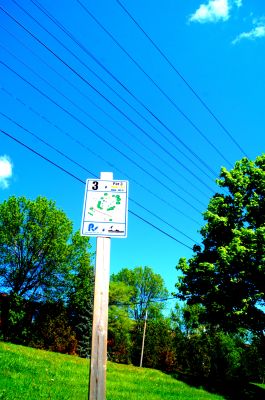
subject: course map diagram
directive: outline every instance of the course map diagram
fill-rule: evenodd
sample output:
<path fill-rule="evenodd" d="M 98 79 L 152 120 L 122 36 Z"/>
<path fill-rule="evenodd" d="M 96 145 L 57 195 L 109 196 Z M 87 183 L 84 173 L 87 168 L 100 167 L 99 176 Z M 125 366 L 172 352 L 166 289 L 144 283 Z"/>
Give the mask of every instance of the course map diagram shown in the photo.
<path fill-rule="evenodd" d="M 121 196 L 112 194 L 107 192 L 105 192 L 101 197 L 95 196 L 95 193 L 91 193 L 90 201 L 92 201 L 92 204 L 96 204 L 96 207 L 91 205 L 87 211 L 88 215 L 96 218 L 97 221 L 99 219 L 105 222 L 108 221 L 113 221 L 114 218 L 117 222 L 121 216 L 119 215 L 120 211 L 118 206 L 121 205 Z M 93 202 L 92 196 L 95 198 Z"/>

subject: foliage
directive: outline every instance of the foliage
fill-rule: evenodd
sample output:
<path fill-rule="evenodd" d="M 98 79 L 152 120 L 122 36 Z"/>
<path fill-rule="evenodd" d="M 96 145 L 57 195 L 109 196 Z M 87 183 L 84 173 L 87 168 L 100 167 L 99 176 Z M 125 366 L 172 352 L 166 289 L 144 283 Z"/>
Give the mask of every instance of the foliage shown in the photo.
<path fill-rule="evenodd" d="M 219 331 L 211 335 L 210 340 L 211 345 L 210 347 L 211 363 L 211 367 L 209 375 L 213 379 L 223 381 L 233 380 L 241 378 L 246 378 L 243 375 L 244 370 L 242 364 L 243 359 L 242 357 L 244 350 L 244 344 L 242 339 L 238 336 Z"/>
<path fill-rule="evenodd" d="M 91 256 L 89 252 L 90 246 L 88 239 L 82 236 L 77 232 L 73 237 L 71 246 L 74 256 L 71 257 L 72 263 L 70 273 L 68 277 L 69 285 L 68 305 L 69 321 L 75 332 L 78 343 L 78 347 L 77 349 L 79 356 L 84 357 L 90 356 L 91 344 L 93 309 L 94 279 L 94 270 L 91 264 Z"/>
<path fill-rule="evenodd" d="M 126 363 L 131 363 L 132 338 L 131 334 L 134 326 L 134 321 L 129 316 L 129 303 L 133 290 L 134 289 L 122 282 L 114 282 L 110 282 L 109 303 L 108 328 L 108 353 L 112 361 Z"/>
<path fill-rule="evenodd" d="M 108 353 L 112 361 L 124 363 L 130 363 L 131 359 L 132 341 L 131 334 L 132 328 L 133 330 L 134 323 L 128 316 L 128 314 L 125 309 L 115 306 L 111 306 L 109 309 L 109 314 L 108 337 Z"/>
<path fill-rule="evenodd" d="M 265 327 L 265 315 L 262 307 L 265 303 L 265 256 L 265 155 L 259 157 L 253 162 L 245 158 L 235 164 L 235 166 L 230 172 L 222 167 L 220 178 L 217 182 L 220 187 L 224 188 L 224 193 L 218 193 L 213 196 L 204 215 L 207 224 L 201 229 L 203 246 L 194 246 L 195 255 L 189 260 L 181 259 L 176 267 L 183 273 L 177 286 L 179 291 L 178 297 L 190 304 L 202 304 L 204 309 L 204 320 L 215 326 L 230 331 L 245 328 L 261 334 Z"/>
<path fill-rule="evenodd" d="M 246 351 L 245 344 L 241 338 L 230 333 L 220 331 L 213 333 L 202 332 L 190 334 L 187 336 L 178 332 L 175 337 L 176 361 L 175 366 L 176 370 L 188 375 L 200 378 L 209 379 L 213 382 L 226 382 L 236 380 L 245 379 L 247 375 L 246 373 L 245 356 Z M 259 381 L 259 377 L 255 374 L 255 380 Z M 251 372 L 248 368 L 248 374 Z"/>
<path fill-rule="evenodd" d="M 176 304 L 176 310 L 172 313 L 171 317 L 174 330 L 174 346 L 176 357 L 175 370 L 189 376 L 207 377 L 209 373 L 211 361 L 209 352 L 210 350 L 210 339 L 209 335 L 205 335 L 205 327 L 199 324 L 198 320 L 200 313 L 200 309 L 196 306 L 182 305 Z"/>
<path fill-rule="evenodd" d="M 162 315 L 163 303 L 154 301 L 167 297 L 168 293 L 164 285 L 164 281 L 160 275 L 154 273 L 150 267 L 137 267 L 133 269 L 124 268 L 117 274 L 111 276 L 110 304 L 113 304 L 110 308 L 110 323 L 109 327 L 110 339 L 109 343 L 112 353 L 115 349 L 117 362 L 120 356 L 123 362 L 128 362 L 132 361 L 135 365 L 139 365 L 142 344 L 143 332 L 143 321 L 148 310 L 148 318 L 155 320 L 158 319 L 162 321 L 163 317 Z M 156 353 L 156 360 L 153 365 L 150 358 L 149 366 L 154 367 L 158 365 L 158 356 Z M 126 329 L 121 330 L 122 323 Z"/>
<path fill-rule="evenodd" d="M 125 268 L 115 275 L 113 274 L 111 278 L 112 282 L 121 282 L 134 289 L 130 298 L 130 310 L 132 318 L 136 321 L 139 321 L 144 319 L 146 311 L 147 309 L 150 316 L 158 316 L 163 308 L 163 303 L 154 303 L 155 300 L 162 299 L 168 296 L 168 292 L 164 285 L 164 282 L 161 275 L 154 273 L 150 267 L 147 266 L 143 267 L 137 267 L 133 269 Z"/>
<path fill-rule="evenodd" d="M 261 383 L 264 378 L 264 343 L 262 343 L 262 336 L 252 336 L 249 331 L 242 330 L 237 333 L 225 332 L 220 329 L 215 329 L 210 325 L 203 325 L 199 323 L 201 309 L 200 305 L 196 304 L 191 306 L 185 304 L 181 307 L 177 303 L 175 312 L 172 312 L 172 323 L 175 331 L 174 340 L 174 347 L 176 356 L 175 366 L 175 370 L 187 375 L 204 379 L 209 379 L 213 382 L 228 382 L 232 380 L 246 380 L 251 379 Z"/>
<path fill-rule="evenodd" d="M 70 354 L 76 354 L 77 346 L 77 342 L 75 334 L 71 326 L 70 327 L 66 308 L 62 302 L 48 303 L 50 302 L 40 305 L 38 314 L 34 317 L 34 322 L 32 327 L 33 331 L 33 337 L 29 345 L 41 349 Z"/>
<path fill-rule="evenodd" d="M 197 334 L 206 331 L 206 326 L 201 323 L 201 314 L 205 311 L 201 304 L 193 304 L 191 305 L 185 304 L 181 306 L 177 303 L 175 306 L 175 310 L 171 311 L 171 317 L 172 323 L 176 330 L 178 330 L 182 333 L 188 336 L 195 333 Z"/>
<path fill-rule="evenodd" d="M 265 340 L 264 336 L 258 335 L 254 335 L 249 343 L 246 344 L 244 352 L 242 356 L 243 360 L 242 363 L 244 371 L 244 375 L 250 380 L 260 382 L 265 382 Z"/>
<path fill-rule="evenodd" d="M 175 366 L 175 357 L 176 357 L 173 338 L 174 338 L 173 332 L 171 327 L 171 323 L 169 319 L 160 317 L 162 318 L 147 320 L 147 324 L 145 342 L 144 349 L 143 364 L 145 367 L 149 367 L 163 370 L 168 372 L 173 370 Z"/>
<path fill-rule="evenodd" d="M 56 208 L 55 203 L 39 196 L 36 200 L 29 200 L 24 197 L 11 197 L 0 205 L 0 289 L 8 295 L 8 301 L 5 300 L 5 317 L 2 323 L 3 338 L 18 343 L 34 343 L 39 346 L 60 351 L 74 352 L 76 347 L 76 339 L 79 343 L 79 355 L 88 356 L 92 321 L 94 274 L 90 258 L 90 246 L 88 238 L 81 237 L 78 232 L 73 234 L 72 224 L 63 211 Z M 37 319 L 42 329 L 35 329 Z M 52 312 L 48 315 L 46 311 L 50 307 Z"/>
<path fill-rule="evenodd" d="M 60 291 L 64 281 L 64 276 L 68 268 L 68 242 L 70 238 L 72 230 L 72 225 L 64 213 L 55 207 L 55 203 L 39 196 L 35 201 L 29 200 L 24 197 L 11 197 L 0 205 L 0 281 L 1 287 L 7 290 L 11 295 L 15 294 L 21 297 L 35 299 L 39 296 L 60 297 Z"/>
<path fill-rule="evenodd" d="M 2 318 L 2 328 L 4 339 L 12 341 L 15 343 L 22 344 L 26 344 L 30 335 L 30 330 L 28 318 L 28 309 L 27 304 L 21 296 L 14 294 L 13 296 L 5 299 L 5 308 L 6 314 L 4 318 Z"/>

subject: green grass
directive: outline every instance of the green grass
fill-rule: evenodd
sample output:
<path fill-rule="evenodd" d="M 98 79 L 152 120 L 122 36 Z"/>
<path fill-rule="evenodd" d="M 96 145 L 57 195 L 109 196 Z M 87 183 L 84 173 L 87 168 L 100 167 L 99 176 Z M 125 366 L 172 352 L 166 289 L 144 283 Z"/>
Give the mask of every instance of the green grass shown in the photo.
<path fill-rule="evenodd" d="M 175 379 L 168 375 L 156 370 L 126 366 L 111 363 L 108 365 L 107 388 L 107 400 L 141 400 L 139 399 L 148 400 L 198 400 L 219 400 L 224 398 L 222 396 L 211 394 L 202 389 L 197 389 Z"/>
<path fill-rule="evenodd" d="M 85 361 L 77 358 L 58 354 L 10 344 L 0 343 L 0 363 L 1 367 L 0 378 L 0 400 L 17 400 L 58 399 L 85 399 L 87 386 L 88 365 Z"/>
<path fill-rule="evenodd" d="M 255 385 L 265 390 L 265 384 L 264 384 L 258 383 L 260 384 L 256 383 Z"/>
<path fill-rule="evenodd" d="M 58 354 L 6 343 L 0 342 L 0 400 L 38 400 L 42 399 L 57 400 L 88 400 L 88 361 L 77 357 Z M 192 387 L 159 371 L 112 363 L 108 363 L 107 378 L 107 400 L 176 400 L 216 400 L 225 399 L 222 396 L 211 394 L 204 390 Z"/>
<path fill-rule="evenodd" d="M 88 361 L 77 357 L 59 354 L 6 343 L 0 342 L 0 400 L 88 400 L 88 379 L 89 365 Z M 109 362 L 107 372 L 107 400 L 219 400 L 223 399 L 236 400 L 263 400 L 265 396 L 265 384 L 251 384 L 247 382 L 238 382 L 228 386 L 222 384 L 217 390 L 215 386 L 214 392 L 222 393 L 223 395 L 211 393 L 198 386 L 198 382 L 195 383 L 189 380 L 185 383 L 159 371 L 155 370 L 117 364 Z M 209 381 L 207 387 L 213 387 Z"/>

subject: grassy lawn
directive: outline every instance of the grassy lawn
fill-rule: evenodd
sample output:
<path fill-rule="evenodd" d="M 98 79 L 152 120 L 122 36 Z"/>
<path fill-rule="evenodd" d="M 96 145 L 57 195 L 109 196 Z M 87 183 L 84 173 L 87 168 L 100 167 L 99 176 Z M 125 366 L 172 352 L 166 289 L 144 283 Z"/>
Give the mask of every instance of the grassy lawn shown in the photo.
<path fill-rule="evenodd" d="M 89 366 L 87 360 L 72 356 L 63 355 L 0 342 L 0 400 L 37 400 L 41 399 L 58 400 L 88 400 L 88 372 Z M 192 387 L 159 371 L 111 363 L 108 363 L 107 378 L 107 400 L 187 400 L 219 400 L 225 398 L 219 395 L 211 394 L 202 389 Z"/>

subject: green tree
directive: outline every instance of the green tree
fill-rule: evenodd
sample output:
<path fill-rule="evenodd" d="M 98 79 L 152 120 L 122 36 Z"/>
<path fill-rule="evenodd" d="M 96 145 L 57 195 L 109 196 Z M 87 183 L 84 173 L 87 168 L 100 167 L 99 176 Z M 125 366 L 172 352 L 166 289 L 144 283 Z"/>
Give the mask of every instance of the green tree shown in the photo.
<path fill-rule="evenodd" d="M 11 295 L 15 294 L 24 298 L 28 298 L 35 299 L 39 296 L 60 297 L 61 288 L 64 283 L 64 278 L 65 274 L 68 270 L 68 243 L 71 237 L 72 229 L 72 224 L 63 211 L 57 209 L 54 202 L 50 201 L 45 198 L 39 197 L 35 200 L 30 200 L 23 197 L 18 198 L 11 197 L 0 205 L 0 287 Z"/>
<path fill-rule="evenodd" d="M 208 324 L 204 325 L 200 324 L 200 318 L 202 309 L 200 304 L 195 304 L 190 306 L 185 304 L 181 308 L 179 304 L 176 307 L 176 311 L 172 313 L 172 319 L 175 332 L 174 341 L 175 339 L 175 349 L 176 359 L 175 366 L 177 371 L 203 380 L 208 379 L 213 383 L 228 381 L 240 378 L 244 378 L 251 373 L 247 359 L 246 349 L 249 349 L 249 337 L 246 337 L 243 331 L 237 333 L 225 332 L 220 329 L 214 329 Z"/>
<path fill-rule="evenodd" d="M 70 272 L 67 279 L 69 283 L 68 308 L 70 323 L 74 330 L 78 341 L 77 351 L 80 356 L 86 358 L 90 355 L 91 345 L 92 326 L 93 314 L 94 279 L 94 269 L 91 262 L 91 255 L 89 251 L 91 247 L 88 238 L 80 236 L 79 232 L 76 232 L 73 236 L 70 246 L 70 254 L 72 253 L 71 259 Z"/>
<path fill-rule="evenodd" d="M 200 324 L 201 304 L 188 305 L 186 304 L 181 305 L 177 303 L 173 312 L 172 310 L 171 318 L 174 331 L 175 365 L 176 370 L 181 373 L 187 374 L 190 376 L 203 377 L 207 377 L 211 368 L 211 337 L 207 331 L 205 325 Z"/>
<path fill-rule="evenodd" d="M 3 337 L 6 340 L 12 341 L 19 344 L 27 344 L 31 332 L 30 327 L 31 325 L 28 316 L 30 315 L 29 310 L 25 301 L 21 296 L 15 294 L 11 297 L 6 299 L 5 315 L 1 320 L 1 325 Z"/>
<path fill-rule="evenodd" d="M 133 269 L 123 268 L 118 274 L 112 275 L 111 280 L 114 283 L 122 283 L 127 287 L 130 294 L 129 301 L 126 301 L 127 305 L 127 312 L 132 321 L 134 321 L 133 330 L 130 337 L 131 345 L 131 352 L 130 359 L 134 364 L 139 365 L 142 344 L 144 321 L 146 313 L 148 311 L 148 319 L 156 320 L 163 317 L 162 311 L 164 306 L 163 302 L 157 301 L 167 297 L 168 293 L 162 278 L 159 274 L 155 274 L 150 267 L 144 266 L 146 267 L 137 267 Z M 149 335 L 152 334 L 150 330 Z"/>
<path fill-rule="evenodd" d="M 61 300 L 64 305 L 68 305 L 70 296 L 75 297 L 74 303 L 82 302 L 80 279 L 84 287 L 86 283 L 84 276 L 88 272 L 87 280 L 92 280 L 89 253 L 89 243 L 87 238 L 80 237 L 79 233 L 73 234 L 72 224 L 63 211 L 56 208 L 55 203 L 43 197 L 39 197 L 35 200 L 30 200 L 23 197 L 16 198 L 14 196 L 0 204 L 0 290 L 8 294 L 9 298 L 9 308 L 3 329 L 5 339 L 14 340 L 16 336 L 21 338 L 21 332 L 25 332 L 25 325 L 33 314 L 28 312 L 27 304 L 38 302 L 49 302 L 54 303 Z M 91 290 L 87 297 L 91 298 Z"/>
<path fill-rule="evenodd" d="M 187 336 L 195 333 L 197 334 L 201 332 L 206 331 L 206 326 L 201 323 L 200 321 L 203 310 L 201 304 L 186 305 L 188 304 L 181 305 L 177 303 L 175 306 L 175 310 L 171 311 L 171 318 L 173 325 L 175 329 L 180 331 Z"/>
<path fill-rule="evenodd" d="M 245 158 L 237 162 L 231 171 L 222 168 L 218 185 L 224 189 L 224 193 L 218 193 L 213 196 L 204 215 L 207 224 L 201 229 L 203 246 L 194 246 L 194 255 L 190 260 L 180 259 L 177 268 L 182 274 L 177 285 L 179 298 L 186 301 L 190 304 L 202 304 L 202 320 L 208 321 L 214 326 L 228 330 L 236 330 L 240 328 L 245 328 L 261 334 L 265 328 L 265 316 L 264 312 L 265 296 L 265 168 L 265 155 L 262 155 L 252 162 Z"/>
<path fill-rule="evenodd" d="M 242 364 L 244 369 L 244 373 L 248 380 L 265 383 L 265 361 L 264 363 L 265 357 L 265 338 L 261 336 L 253 335 L 246 346 L 245 345 L 245 350 L 243 356 Z"/>
<path fill-rule="evenodd" d="M 172 328 L 170 319 L 160 316 L 159 318 L 151 319 L 147 319 L 146 328 L 146 333 L 144 349 L 143 360 L 143 367 L 149 367 L 163 370 L 164 371 L 172 371 L 175 366 L 175 357 L 176 359 L 174 344 L 174 333 Z"/>
<path fill-rule="evenodd" d="M 108 353 L 111 359 L 116 362 L 129 363 L 131 362 L 132 338 L 132 333 L 134 325 L 134 321 L 129 317 L 130 298 L 133 293 L 133 289 L 131 286 L 127 286 L 124 282 L 116 282 L 110 281 L 109 302 L 108 329 Z"/>
<path fill-rule="evenodd" d="M 76 354 L 77 350 L 77 342 L 76 335 L 73 328 L 70 325 L 67 310 L 64 303 L 61 300 L 56 302 L 49 302 L 38 304 L 38 312 L 35 316 L 32 329 L 31 339 L 28 344 L 32 347 L 58 352 L 70 354 Z"/>
<path fill-rule="evenodd" d="M 147 310 L 150 317 L 156 316 L 160 315 L 164 305 L 163 302 L 157 302 L 155 301 L 163 299 L 168 296 L 168 292 L 165 287 L 163 279 L 160 274 L 155 274 L 150 267 L 147 266 L 143 267 L 136 267 L 133 269 L 124 268 L 117 274 L 113 274 L 111 278 L 113 282 L 122 282 L 132 288 L 132 294 L 130 298 L 130 307 L 131 317 L 136 321 L 144 320 L 146 311 Z"/>

